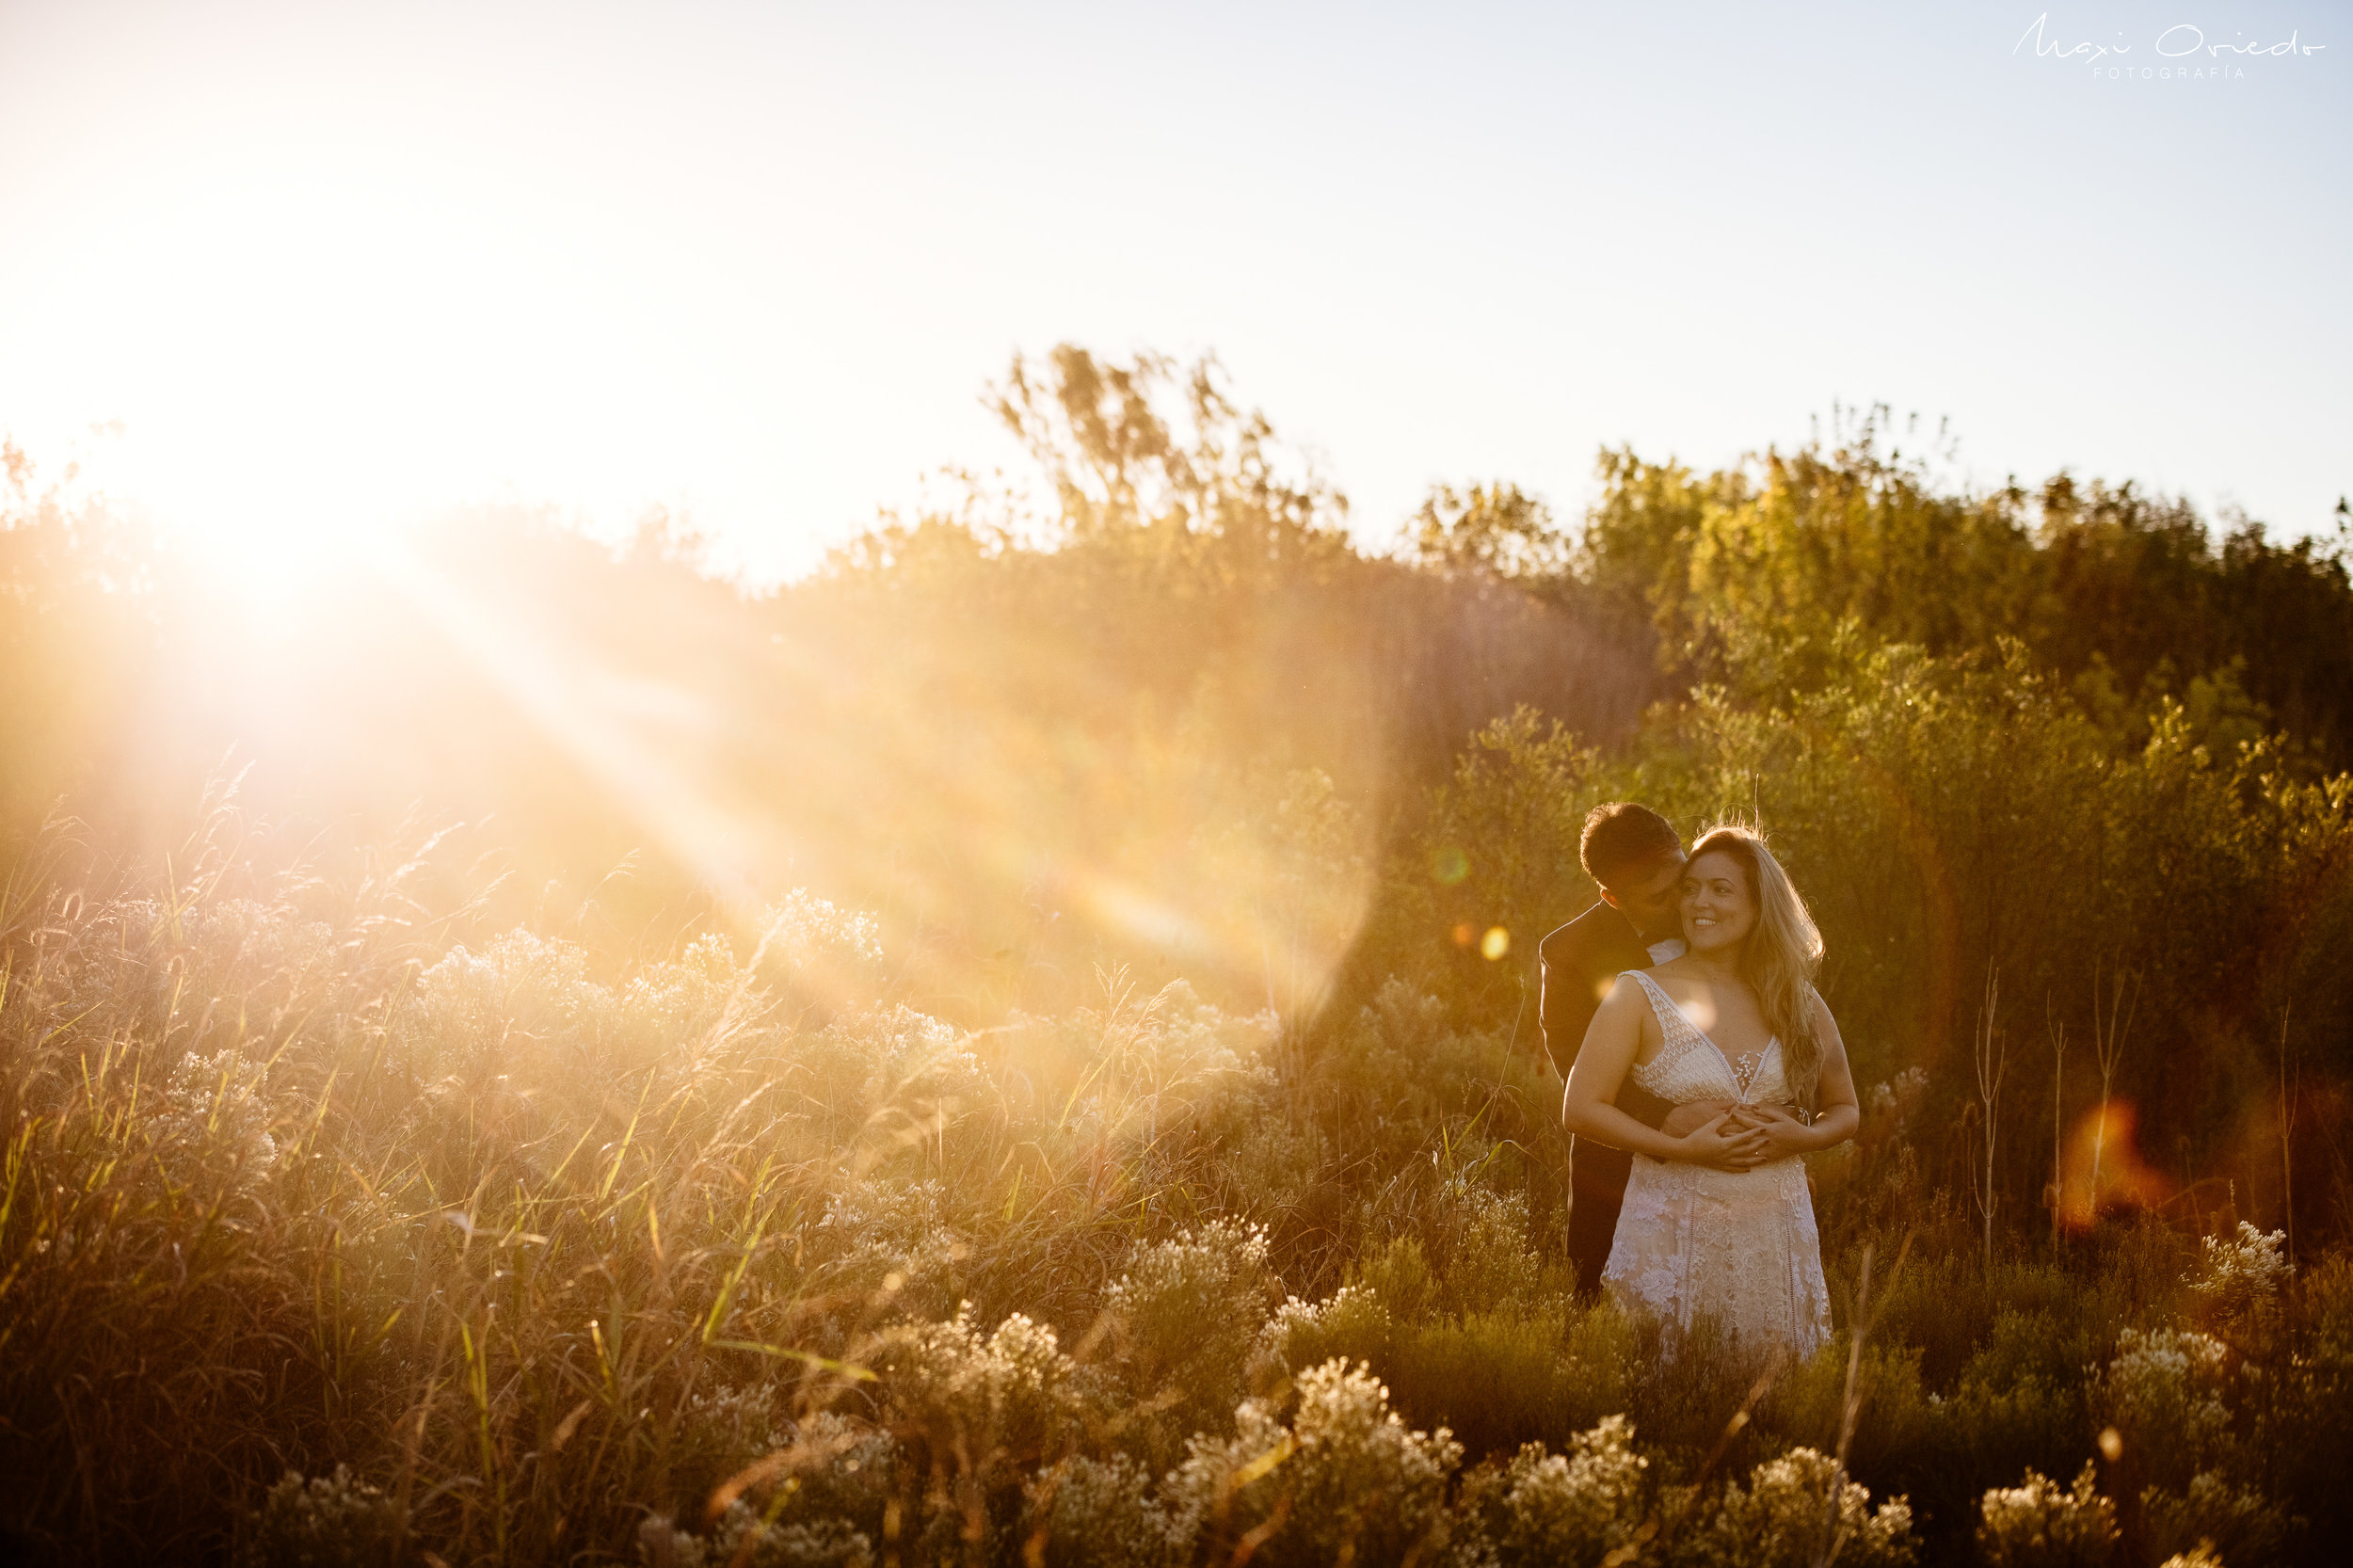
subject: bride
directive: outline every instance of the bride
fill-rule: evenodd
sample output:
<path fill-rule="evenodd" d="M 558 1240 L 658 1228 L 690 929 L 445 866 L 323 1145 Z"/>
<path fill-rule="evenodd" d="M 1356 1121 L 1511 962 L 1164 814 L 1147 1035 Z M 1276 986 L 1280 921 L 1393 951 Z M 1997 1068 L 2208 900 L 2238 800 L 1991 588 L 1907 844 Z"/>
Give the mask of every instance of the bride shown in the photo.
<path fill-rule="evenodd" d="M 1693 844 L 1680 888 L 1685 955 L 1646 969 L 1623 972 L 1592 1022 L 1568 1080 L 1562 1120 L 1570 1132 L 1630 1150 L 1633 1166 L 1603 1281 L 1608 1289 L 1688 1329 L 1695 1313 L 1710 1313 L 1753 1349 L 1779 1342 L 1804 1356 L 1830 1337 L 1829 1304 L 1802 1154 L 1833 1146 L 1855 1134 L 1860 1114 L 1837 1025 L 1810 982 L 1821 956 L 1821 937 L 1794 887 L 1755 832 L 1721 825 Z M 1665 1126 L 1689 1128 L 1680 1136 L 1648 1128 L 1611 1103 L 1629 1074 L 1640 1087 L 1679 1107 Z"/>

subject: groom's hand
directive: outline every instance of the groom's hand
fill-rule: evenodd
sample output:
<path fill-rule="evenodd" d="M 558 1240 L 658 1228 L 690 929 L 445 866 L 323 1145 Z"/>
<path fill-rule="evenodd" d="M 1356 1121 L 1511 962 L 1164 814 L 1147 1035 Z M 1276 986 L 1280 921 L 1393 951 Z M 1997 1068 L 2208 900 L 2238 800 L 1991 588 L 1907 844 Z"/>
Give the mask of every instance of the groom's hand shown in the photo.
<path fill-rule="evenodd" d="M 1680 1139 L 1735 1109 L 1735 1102 L 1725 1099 L 1693 1101 L 1673 1107 L 1659 1128 L 1667 1136 Z"/>
<path fill-rule="evenodd" d="M 1747 1170 L 1760 1161 L 1760 1148 L 1767 1136 L 1766 1130 L 1744 1125 L 1736 1109 L 1722 1111 L 1681 1138 L 1681 1159 L 1691 1162 L 1732 1171 Z"/>
<path fill-rule="evenodd" d="M 1793 1109 L 1782 1105 L 1747 1103 L 1720 1098 L 1697 1100 L 1673 1107 L 1659 1129 L 1670 1137 L 1682 1138 L 1696 1128 L 1728 1112 L 1734 1116 L 1736 1126 L 1756 1127 L 1774 1120 L 1796 1122 Z"/>
<path fill-rule="evenodd" d="M 1727 1120 L 1727 1125 L 1744 1128 L 1742 1145 L 1732 1156 L 1733 1169 L 1751 1169 L 1766 1162 L 1806 1152 L 1805 1125 L 1788 1107 L 1757 1105 L 1739 1107 Z"/>
<path fill-rule="evenodd" d="M 1784 1104 L 1761 1103 L 1743 1103 L 1732 1108 L 1739 1120 L 1750 1127 L 1763 1127 L 1772 1123 L 1782 1123 L 1793 1126 L 1805 1125 L 1793 1107 Z"/>

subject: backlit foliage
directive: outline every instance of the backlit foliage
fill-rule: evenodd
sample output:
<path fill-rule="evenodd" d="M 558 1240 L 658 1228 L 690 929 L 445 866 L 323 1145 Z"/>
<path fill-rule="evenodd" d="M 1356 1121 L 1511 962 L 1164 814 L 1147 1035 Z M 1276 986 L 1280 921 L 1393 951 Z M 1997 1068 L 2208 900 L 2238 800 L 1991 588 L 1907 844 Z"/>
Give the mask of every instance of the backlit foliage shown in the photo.
<path fill-rule="evenodd" d="M 1819 1562 L 2328 1562 L 2352 1525 L 2336 1461 L 2353 1439 L 2353 1275 L 2338 1127 L 2353 1063 L 2353 802 L 2347 585 L 2338 552 L 2089 480 L 1970 493 L 1881 415 L 1708 475 L 1613 452 L 1577 526 L 1506 482 L 1437 488 L 1390 556 L 1352 542 L 1339 492 L 1232 394 L 1216 366 L 1063 350 L 1016 363 L 990 401 L 1034 458 L 1029 484 L 948 475 L 937 509 L 883 522 L 811 580 L 758 595 L 704 578 L 668 519 L 618 557 L 538 520 L 474 515 L 414 540 L 381 571 L 329 584 L 296 651 L 223 611 L 127 524 L 10 455 L 0 564 L 11 719 L 0 944 L 0 1547 L 55 1561 L 1186 1564 Z M 1593 899 L 1575 849 L 1588 806 L 1645 798 L 1684 826 L 1754 815 L 1815 904 L 1867 1117 L 1859 1140 L 1811 1163 L 1840 1336 L 1812 1361 L 1769 1371 L 1705 1320 L 1667 1357 L 1658 1326 L 1576 1295 L 1563 1256 L 1559 1090 L 1535 1029 L 1535 941 Z M 1956 1192 L 1986 1132 L 1953 1067 L 1992 970 L 2010 1057 L 1991 1249 Z"/>

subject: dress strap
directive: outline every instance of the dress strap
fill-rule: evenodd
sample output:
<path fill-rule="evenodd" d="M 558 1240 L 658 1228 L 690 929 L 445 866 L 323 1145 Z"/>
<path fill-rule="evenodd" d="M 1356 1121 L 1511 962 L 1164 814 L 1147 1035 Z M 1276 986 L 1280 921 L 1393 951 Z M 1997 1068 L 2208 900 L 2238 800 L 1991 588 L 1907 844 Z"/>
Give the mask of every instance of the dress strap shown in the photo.
<path fill-rule="evenodd" d="M 1677 1042 L 1673 1023 L 1670 1019 L 1671 1011 L 1675 1020 L 1681 1021 L 1682 1016 L 1672 1000 L 1647 973 L 1639 969 L 1621 970 L 1621 978 L 1630 977 L 1637 981 L 1647 995 L 1655 1018 L 1659 1025 L 1671 1052 Z"/>
<path fill-rule="evenodd" d="M 1673 999 L 1666 997 L 1662 988 L 1642 969 L 1629 969 L 1621 972 L 1621 977 L 1630 977 L 1635 979 L 1649 996 L 1655 1008 L 1663 1000 L 1672 1007 Z"/>

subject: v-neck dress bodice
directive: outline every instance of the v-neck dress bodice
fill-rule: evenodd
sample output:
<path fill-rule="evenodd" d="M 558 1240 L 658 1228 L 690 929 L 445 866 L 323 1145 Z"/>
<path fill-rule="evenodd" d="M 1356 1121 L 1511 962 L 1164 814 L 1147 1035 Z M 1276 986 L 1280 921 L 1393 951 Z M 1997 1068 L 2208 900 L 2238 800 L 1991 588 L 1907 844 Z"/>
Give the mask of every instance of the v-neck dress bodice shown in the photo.
<path fill-rule="evenodd" d="M 1724 1099 L 1752 1104 L 1776 1103 L 1792 1098 L 1784 1070 L 1778 1039 L 1769 1039 L 1759 1052 L 1733 1054 L 1723 1051 L 1647 973 L 1627 971 L 1647 992 L 1664 1036 L 1664 1048 L 1651 1063 L 1636 1064 L 1630 1074 L 1641 1088 L 1674 1105 L 1704 1099 Z"/>
<path fill-rule="evenodd" d="M 1696 1314 L 1710 1314 L 1754 1350 L 1781 1342 L 1803 1356 L 1829 1339 L 1832 1325 L 1817 1232 L 1802 1160 L 1793 1155 L 1741 1172 L 1637 1155 L 1633 1158 L 1611 1253 L 1602 1274 L 1605 1288 L 1689 1329 Z M 1662 1030 L 1664 1047 L 1652 1061 L 1635 1065 L 1628 1074 L 1642 1089 L 1675 1105 L 1709 1099 L 1765 1105 L 1792 1098 L 1779 1041 L 1771 1038 L 1760 1051 L 1733 1057 L 1721 1050 L 1648 974 L 1631 969 L 1620 977 L 1640 984 Z"/>

